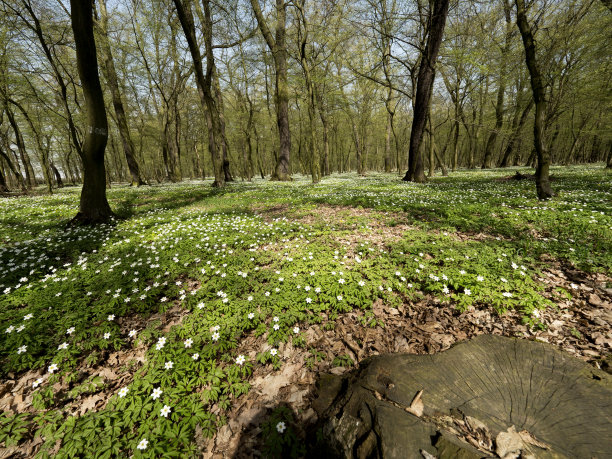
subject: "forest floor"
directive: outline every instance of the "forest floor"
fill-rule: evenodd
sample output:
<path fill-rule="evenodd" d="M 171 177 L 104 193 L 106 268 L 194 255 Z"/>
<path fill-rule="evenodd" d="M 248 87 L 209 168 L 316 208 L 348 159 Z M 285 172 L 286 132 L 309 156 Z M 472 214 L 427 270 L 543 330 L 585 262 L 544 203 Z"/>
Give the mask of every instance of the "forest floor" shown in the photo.
<path fill-rule="evenodd" d="M 317 417 L 311 406 L 319 374 L 349 372 L 370 356 L 387 352 L 434 353 L 479 334 L 495 334 L 547 342 L 599 368 L 611 372 L 612 319 L 612 176 L 601 165 L 552 169 L 557 197 L 547 202 L 536 201 L 534 182 L 510 178 L 520 169 L 457 172 L 448 177 L 436 177 L 423 185 L 402 183 L 395 174 L 334 175 L 313 186 L 305 176 L 287 184 L 262 181 L 230 183 L 223 191 L 210 188 L 210 181 L 133 188 L 118 185 L 109 190 L 109 201 L 119 217 L 115 223 L 91 229 L 66 227 L 78 206 L 79 188 L 67 187 L 50 196 L 0 197 L 0 458 L 41 456 L 150 457 L 284 457 L 303 454 L 303 435 Z"/>

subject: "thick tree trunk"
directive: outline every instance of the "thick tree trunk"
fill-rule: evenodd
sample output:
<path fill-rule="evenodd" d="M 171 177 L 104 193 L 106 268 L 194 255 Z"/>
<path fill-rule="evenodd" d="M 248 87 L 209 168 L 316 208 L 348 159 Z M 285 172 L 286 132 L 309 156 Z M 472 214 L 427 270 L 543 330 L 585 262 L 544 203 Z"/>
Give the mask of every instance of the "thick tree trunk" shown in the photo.
<path fill-rule="evenodd" d="M 550 156 L 544 141 L 544 134 L 546 106 L 545 91 L 538 66 L 536 54 L 536 47 L 532 31 L 527 19 L 524 0 L 515 0 L 517 11 L 517 25 L 521 34 L 524 46 L 526 58 L 526 63 L 530 74 L 532 91 L 536 109 L 534 125 L 534 146 L 537 158 L 536 177 L 536 188 L 538 199 L 543 200 L 551 198 L 554 194 L 550 184 L 549 174 Z"/>
<path fill-rule="evenodd" d="M 289 95 L 287 73 L 286 17 L 286 5 L 285 0 L 276 0 L 276 30 L 274 38 L 264 18 L 258 0 L 251 0 L 251 4 L 261 32 L 274 58 L 276 83 L 275 88 L 275 97 L 280 147 L 276 166 L 271 178 L 272 180 L 285 181 L 291 180 L 290 161 L 291 139 L 289 121 Z"/>
<path fill-rule="evenodd" d="M 87 125 L 84 130 L 85 137 L 81 153 L 84 171 L 83 189 L 81 193 L 79 211 L 72 222 L 90 224 L 108 222 L 113 214 L 106 198 L 106 173 L 104 161 L 104 154 L 108 136 L 108 127 L 103 95 L 98 73 L 96 50 L 93 29 L 93 18 L 92 3 L 78 0 L 71 0 L 71 17 L 76 49 L 77 67 L 84 95 Z"/>
<path fill-rule="evenodd" d="M 435 63 L 443 36 L 449 4 L 449 0 L 435 0 L 431 6 L 427 44 L 422 57 L 419 69 L 409 150 L 409 168 L 403 179 L 405 181 L 424 182 L 426 178 L 424 173 L 422 152 L 420 147 L 427 117 L 427 113 L 430 102 L 435 72 Z"/>
<path fill-rule="evenodd" d="M 112 52 L 108 36 L 108 18 L 106 6 L 106 0 L 99 0 L 100 18 L 99 22 L 101 55 L 103 56 L 103 69 L 112 97 L 112 102 L 124 153 L 130 174 L 132 186 L 140 186 L 145 184 L 141 177 L 139 166 L 135 156 L 135 151 L 134 144 L 132 140 L 122 99 Z"/>

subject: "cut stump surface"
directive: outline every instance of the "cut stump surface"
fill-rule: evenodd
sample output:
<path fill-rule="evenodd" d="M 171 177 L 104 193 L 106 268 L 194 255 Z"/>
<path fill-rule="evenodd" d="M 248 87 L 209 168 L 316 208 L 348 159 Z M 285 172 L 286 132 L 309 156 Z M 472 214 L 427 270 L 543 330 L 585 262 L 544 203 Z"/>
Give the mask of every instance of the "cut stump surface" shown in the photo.
<path fill-rule="evenodd" d="M 612 377 L 547 344 L 492 335 L 483 335 L 438 354 L 428 355 L 393 354 L 377 356 L 362 362 L 359 370 L 334 382 L 328 377 L 322 379 L 314 406 L 322 420 L 318 426 L 319 440 L 314 449 L 338 457 L 378 457 L 391 458 L 428 457 L 427 453 L 437 457 L 467 457 L 483 457 L 496 453 L 504 455 L 512 453 L 540 457 L 608 457 L 612 452 Z M 422 413 L 419 417 L 408 411 L 422 389 Z M 519 446 L 513 447 L 503 444 L 512 435 L 516 436 Z"/>

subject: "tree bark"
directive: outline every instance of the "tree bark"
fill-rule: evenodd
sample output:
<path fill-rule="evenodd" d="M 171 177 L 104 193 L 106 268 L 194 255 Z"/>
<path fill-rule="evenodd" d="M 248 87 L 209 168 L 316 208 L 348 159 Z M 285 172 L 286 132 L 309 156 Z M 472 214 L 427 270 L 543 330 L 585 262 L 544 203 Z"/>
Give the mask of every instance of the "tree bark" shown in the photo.
<path fill-rule="evenodd" d="M 510 164 L 510 159 L 514 151 L 516 143 L 519 139 L 521 131 L 534 104 L 533 99 L 531 99 L 520 115 L 520 118 L 516 117 L 513 123 L 513 128 L 510 139 L 507 144 L 501 161 L 499 167 L 508 167 Z M 518 115 L 519 111 L 517 106 L 517 110 L 516 114 Z"/>
<path fill-rule="evenodd" d="M 276 0 L 276 28 L 275 37 L 273 37 L 264 17 L 258 0 L 251 0 L 251 4 L 261 32 L 273 56 L 275 67 L 276 84 L 275 89 L 275 96 L 280 146 L 276 167 L 272 175 L 272 180 L 285 181 L 291 180 L 290 165 L 290 159 L 291 139 L 289 121 L 289 96 L 287 74 L 286 16 L 286 7 L 285 0 Z"/>
<path fill-rule="evenodd" d="M 544 134 L 546 106 L 545 90 L 538 66 L 536 54 L 536 47 L 532 31 L 527 19 L 525 4 L 524 0 L 515 0 L 517 11 L 517 25 L 521 34 L 525 51 L 526 59 L 526 63 L 530 74 L 531 84 L 536 111 L 534 125 L 534 146 L 537 159 L 536 174 L 536 188 L 538 199 L 543 200 L 551 198 L 554 194 L 551 186 L 549 177 L 550 155 L 544 141 Z"/>
<path fill-rule="evenodd" d="M 428 116 L 428 120 L 429 150 L 429 170 L 428 177 L 433 177 L 435 173 L 435 162 L 434 139 L 434 128 L 431 115 L 431 103 L 428 112 L 429 112 Z"/>
<path fill-rule="evenodd" d="M 443 36 L 449 4 L 449 0 L 434 0 L 429 15 L 429 26 L 427 43 L 420 64 L 418 76 L 409 151 L 409 168 L 402 180 L 422 183 L 426 180 L 421 149 L 421 144 L 429 107 L 435 74 L 435 64 Z"/>
<path fill-rule="evenodd" d="M 14 176 L 17 183 L 22 191 L 26 192 L 26 186 L 22 175 L 17 169 L 10 158 L 10 156 L 2 150 L 2 148 L 0 145 L 0 158 L 4 159 L 7 165 Z"/>
<path fill-rule="evenodd" d="M 25 179 L 27 188 L 31 188 L 36 185 L 35 175 L 21 131 L 17 123 L 13 113 L 8 104 L 8 101 L 5 100 L 5 109 L 10 124 L 14 132 L 17 146 L 25 171 L 26 179 Z"/>
<path fill-rule="evenodd" d="M 506 77 L 507 57 L 510 51 L 512 35 L 512 26 L 510 10 L 510 5 L 508 0 L 504 0 L 504 10 L 506 25 L 505 41 L 501 53 L 501 58 L 499 76 L 497 99 L 495 110 L 496 121 L 494 128 L 491 132 L 487 141 L 482 168 L 483 169 L 492 167 L 492 158 L 494 149 L 498 135 L 503 126 L 504 100 Z"/>
<path fill-rule="evenodd" d="M 106 0 L 99 0 L 100 18 L 98 22 L 100 33 L 100 43 L 103 64 L 102 68 L 112 95 L 112 102 L 116 117 L 116 121 L 120 136 L 124 153 L 130 174 L 132 186 L 140 186 L 146 183 L 141 178 L 139 166 L 135 156 L 135 150 L 128 125 L 119 85 L 111 47 L 108 36 L 108 16 L 106 6 Z"/>
<path fill-rule="evenodd" d="M 215 70 L 212 43 L 212 21 L 210 13 L 210 5 L 208 0 L 203 1 L 205 21 L 203 25 L 206 54 L 206 73 L 204 73 L 199 45 L 196 38 L 194 22 L 190 0 L 174 0 L 180 22 L 183 29 L 194 65 L 195 78 L 201 103 L 204 109 L 209 135 L 209 149 L 211 153 L 214 175 L 213 187 L 225 187 L 225 176 L 223 166 L 223 143 L 217 102 L 213 94 L 212 87 L 213 75 Z"/>
<path fill-rule="evenodd" d="M 63 183 L 60 172 L 59 171 L 56 166 L 52 163 L 50 164 L 51 170 L 52 170 L 55 177 L 57 187 L 60 188 L 64 186 Z"/>
<path fill-rule="evenodd" d="M 84 169 L 83 186 L 81 193 L 79 211 L 72 221 L 76 223 L 92 224 L 108 222 L 113 215 L 106 196 L 106 173 L 104 159 L 104 153 L 108 138 L 108 127 L 102 89 L 99 80 L 95 41 L 94 39 L 92 2 L 77 0 L 70 0 L 72 27 L 75 41 L 77 66 L 85 101 L 85 107 L 87 124 L 81 154 Z"/>

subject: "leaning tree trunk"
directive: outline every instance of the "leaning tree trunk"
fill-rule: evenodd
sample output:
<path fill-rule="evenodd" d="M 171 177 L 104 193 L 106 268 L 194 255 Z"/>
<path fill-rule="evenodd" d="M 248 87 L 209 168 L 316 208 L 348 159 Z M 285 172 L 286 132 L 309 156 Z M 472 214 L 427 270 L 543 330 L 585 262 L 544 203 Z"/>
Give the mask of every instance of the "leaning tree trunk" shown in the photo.
<path fill-rule="evenodd" d="M 449 4 L 449 0 L 434 0 L 430 13 L 428 37 L 427 42 L 419 68 L 409 151 L 409 169 L 403 179 L 404 181 L 425 182 L 425 178 L 422 153 L 420 149 L 433 87 L 433 83 L 435 76 L 435 63 L 443 36 Z"/>
<path fill-rule="evenodd" d="M 549 177 L 550 155 L 544 141 L 544 133 L 546 105 L 545 90 L 537 63 L 536 51 L 536 47 L 532 31 L 527 19 L 524 0 L 515 0 L 517 11 L 517 25 L 521 34 L 525 50 L 526 62 L 530 75 L 534 102 L 536 110 L 534 124 L 534 147 L 537 158 L 536 175 L 536 188 L 538 199 L 543 200 L 551 198 L 554 194 L 551 186 Z"/>
<path fill-rule="evenodd" d="M 103 60 L 103 67 L 108 85 L 111 91 L 112 98 L 112 102 L 116 117 L 117 125 L 122 143 L 124 153 L 131 177 L 131 186 L 142 186 L 144 182 L 141 177 L 138 163 L 136 159 L 134 146 L 129 129 L 119 86 L 116 69 L 108 36 L 108 30 L 107 28 L 108 18 L 106 6 L 106 0 L 99 0 L 100 16 L 100 45 L 102 50 Z"/>
<path fill-rule="evenodd" d="M 95 43 L 93 29 L 92 3 L 87 1 L 70 0 L 72 27 L 75 41 L 77 66 L 84 96 L 87 124 L 81 154 L 84 175 L 78 214 L 74 218 L 72 222 L 90 224 L 108 222 L 113 215 L 106 196 L 106 173 L 104 161 L 104 155 L 108 137 L 108 127 L 102 89 L 99 78 Z"/>

